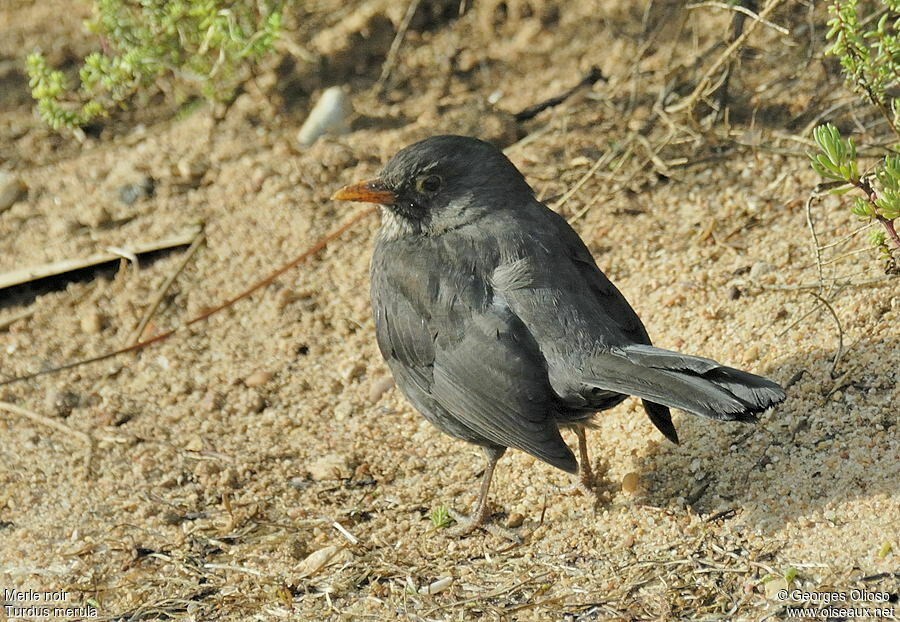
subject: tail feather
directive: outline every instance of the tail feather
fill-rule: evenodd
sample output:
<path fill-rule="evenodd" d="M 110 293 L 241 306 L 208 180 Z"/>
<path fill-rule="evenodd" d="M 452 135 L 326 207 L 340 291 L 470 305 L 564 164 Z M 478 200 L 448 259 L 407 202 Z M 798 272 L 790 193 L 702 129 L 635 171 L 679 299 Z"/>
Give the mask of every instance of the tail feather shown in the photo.
<path fill-rule="evenodd" d="M 645 400 L 642 401 L 645 411 L 653 424 L 666 438 L 675 444 L 679 444 L 678 436 L 672 420 L 669 408 L 663 405 Z"/>
<path fill-rule="evenodd" d="M 756 421 L 756 414 L 783 401 L 786 397 L 783 389 L 776 383 L 763 377 L 721 365 L 710 359 L 682 354 L 644 345 L 633 345 L 604 352 L 592 359 L 586 370 L 585 384 L 642 398 L 648 415 L 657 428 L 669 439 L 678 442 L 667 407 L 676 407 L 696 415 L 721 420 Z"/>

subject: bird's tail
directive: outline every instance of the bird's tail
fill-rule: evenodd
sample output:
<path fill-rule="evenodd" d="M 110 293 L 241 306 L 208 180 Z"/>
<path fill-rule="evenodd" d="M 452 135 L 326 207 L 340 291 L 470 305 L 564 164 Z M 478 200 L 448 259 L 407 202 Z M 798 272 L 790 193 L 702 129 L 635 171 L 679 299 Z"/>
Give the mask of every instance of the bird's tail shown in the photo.
<path fill-rule="evenodd" d="M 589 386 L 642 398 L 648 415 L 657 428 L 668 438 L 677 443 L 677 436 L 667 407 L 676 407 L 696 415 L 719 420 L 756 421 L 756 414 L 783 401 L 786 396 L 781 386 L 766 378 L 722 365 L 710 359 L 678 353 L 646 345 L 630 345 L 605 351 L 593 358 L 585 367 L 586 373 L 583 382 Z"/>

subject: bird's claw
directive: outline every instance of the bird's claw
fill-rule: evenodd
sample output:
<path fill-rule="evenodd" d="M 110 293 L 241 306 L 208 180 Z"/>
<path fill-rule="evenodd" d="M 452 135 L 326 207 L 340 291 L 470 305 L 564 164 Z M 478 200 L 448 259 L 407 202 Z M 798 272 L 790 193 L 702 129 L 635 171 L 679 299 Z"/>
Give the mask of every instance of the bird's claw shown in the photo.
<path fill-rule="evenodd" d="M 486 521 L 487 516 L 481 517 L 471 517 L 458 512 L 451 508 L 448 511 L 450 516 L 458 524 L 454 527 L 448 528 L 445 533 L 450 537 L 459 538 L 465 537 L 470 535 L 475 531 L 480 528 L 499 538 L 507 540 L 516 544 L 523 544 L 523 539 L 517 534 L 511 530 Z"/>

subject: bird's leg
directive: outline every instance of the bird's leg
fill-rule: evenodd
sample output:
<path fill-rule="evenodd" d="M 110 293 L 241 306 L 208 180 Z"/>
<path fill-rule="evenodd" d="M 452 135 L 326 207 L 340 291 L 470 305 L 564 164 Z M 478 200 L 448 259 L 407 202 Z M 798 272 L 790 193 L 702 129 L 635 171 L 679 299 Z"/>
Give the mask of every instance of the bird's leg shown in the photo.
<path fill-rule="evenodd" d="M 483 474 L 478 497 L 475 507 L 471 515 L 467 517 L 450 509 L 450 514 L 457 522 L 459 526 L 449 531 L 450 535 L 459 537 L 471 534 L 476 528 L 483 527 L 493 534 L 517 542 L 521 542 L 520 538 L 512 532 L 495 525 L 485 525 L 489 512 L 488 495 L 496 463 L 507 449 L 500 447 L 485 447 L 486 466 Z"/>
<path fill-rule="evenodd" d="M 585 426 L 581 425 L 574 425 L 574 431 L 578 440 L 579 458 L 579 472 L 581 485 L 589 491 L 592 491 L 595 482 L 587 447 L 586 430 Z"/>

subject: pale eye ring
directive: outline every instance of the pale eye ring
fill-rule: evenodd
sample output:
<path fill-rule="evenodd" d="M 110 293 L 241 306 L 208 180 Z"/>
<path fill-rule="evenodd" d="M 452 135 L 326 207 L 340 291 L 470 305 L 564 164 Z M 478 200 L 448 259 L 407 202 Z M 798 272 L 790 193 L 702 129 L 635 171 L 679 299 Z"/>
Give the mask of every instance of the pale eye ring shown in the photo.
<path fill-rule="evenodd" d="M 422 193 L 429 194 L 434 194 L 442 187 L 443 181 L 440 176 L 432 174 L 419 177 L 416 182 L 417 190 Z"/>

